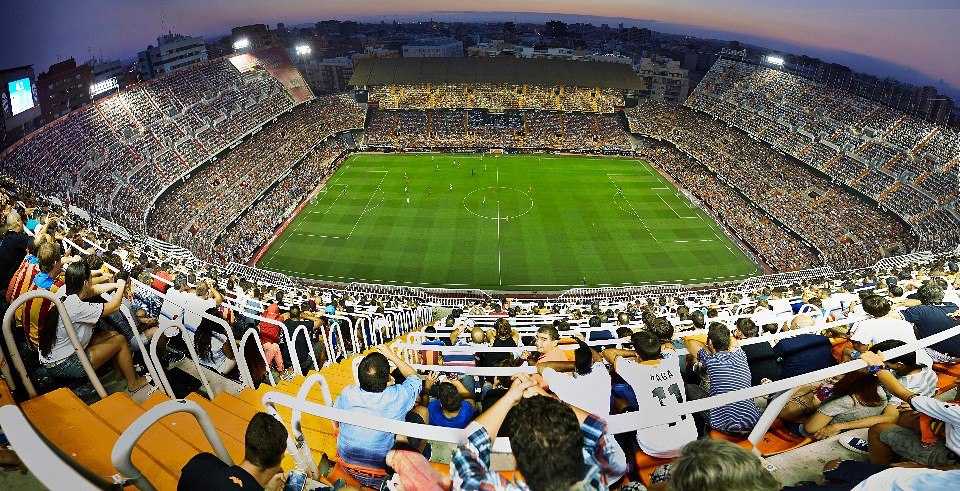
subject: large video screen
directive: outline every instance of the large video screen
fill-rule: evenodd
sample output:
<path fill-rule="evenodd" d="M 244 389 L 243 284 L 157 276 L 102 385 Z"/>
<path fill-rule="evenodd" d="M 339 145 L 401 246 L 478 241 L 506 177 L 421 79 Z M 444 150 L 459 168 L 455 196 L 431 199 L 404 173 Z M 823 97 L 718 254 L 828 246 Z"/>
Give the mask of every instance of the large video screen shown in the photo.
<path fill-rule="evenodd" d="M 8 82 L 8 91 L 10 98 L 11 112 L 13 116 L 32 108 L 34 104 L 30 80 L 28 77 Z"/>

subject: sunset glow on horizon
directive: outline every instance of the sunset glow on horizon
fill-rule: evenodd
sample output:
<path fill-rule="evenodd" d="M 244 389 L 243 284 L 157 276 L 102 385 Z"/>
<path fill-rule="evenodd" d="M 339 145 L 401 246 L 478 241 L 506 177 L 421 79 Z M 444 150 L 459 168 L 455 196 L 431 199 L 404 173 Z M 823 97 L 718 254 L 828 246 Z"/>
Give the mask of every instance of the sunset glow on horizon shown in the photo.
<path fill-rule="evenodd" d="M 8 41 L 0 52 L 0 65 L 35 64 L 40 71 L 55 60 L 73 56 L 82 60 L 101 53 L 108 58 L 130 58 L 154 40 L 163 31 L 172 30 L 187 34 L 210 35 L 229 32 L 230 27 L 253 23 L 309 23 L 331 18 L 338 19 L 401 16 L 457 11 L 510 12 L 551 13 L 635 19 L 673 25 L 664 31 L 680 34 L 685 26 L 722 33 L 727 40 L 741 36 L 783 44 L 804 55 L 804 48 L 853 53 L 904 66 L 935 80 L 940 79 L 960 89 L 960 64 L 956 59 L 956 46 L 960 44 L 960 8 L 946 8 L 948 1 L 922 0 L 913 2 L 867 1 L 835 2 L 824 0 L 772 0 L 759 4 L 742 0 L 676 0 L 668 3 L 645 0 L 545 1 L 488 0 L 482 3 L 460 0 L 279 0 L 268 2 L 249 0 L 215 0 L 204 2 L 181 0 L 140 1 L 90 0 L 67 3 L 54 0 L 42 0 L 9 5 L 10 17 L 19 20 L 9 25 Z"/>

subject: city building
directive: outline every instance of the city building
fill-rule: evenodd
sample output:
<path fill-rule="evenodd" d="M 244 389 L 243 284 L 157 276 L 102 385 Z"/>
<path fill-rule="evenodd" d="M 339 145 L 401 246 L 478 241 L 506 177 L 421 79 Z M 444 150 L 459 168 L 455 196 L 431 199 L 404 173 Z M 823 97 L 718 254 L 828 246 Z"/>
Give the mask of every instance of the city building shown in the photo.
<path fill-rule="evenodd" d="M 402 56 L 406 58 L 411 57 L 438 57 L 442 58 L 463 57 L 464 53 L 463 42 L 448 38 L 429 38 L 427 39 L 420 39 L 413 43 L 403 45 L 401 49 Z"/>
<path fill-rule="evenodd" d="M 44 123 L 48 123 L 91 101 L 90 87 L 93 80 L 92 68 L 89 64 L 78 65 L 73 57 L 52 65 L 47 71 L 40 74 L 37 78 L 37 89 Z"/>
<path fill-rule="evenodd" d="M 93 83 L 100 82 L 113 78 L 119 81 L 125 77 L 126 69 L 130 65 L 119 60 L 106 61 L 98 60 L 90 61 L 93 77 Z"/>
<path fill-rule="evenodd" d="M 138 69 L 143 79 L 152 79 L 175 71 L 208 59 L 207 49 L 204 40 L 200 38 L 171 33 L 158 37 L 156 46 L 150 46 L 145 50 L 138 53 Z"/>
<path fill-rule="evenodd" d="M 0 149 L 6 148 L 23 136 L 42 125 L 42 115 L 38 98 L 37 85 L 32 65 L 0 69 Z"/>
<path fill-rule="evenodd" d="M 659 57 L 641 58 L 640 63 L 633 68 L 645 82 L 648 88 L 645 95 L 652 100 L 662 101 L 679 104 L 685 100 L 689 92 L 689 85 L 688 70 L 681 68 L 680 61 Z"/>

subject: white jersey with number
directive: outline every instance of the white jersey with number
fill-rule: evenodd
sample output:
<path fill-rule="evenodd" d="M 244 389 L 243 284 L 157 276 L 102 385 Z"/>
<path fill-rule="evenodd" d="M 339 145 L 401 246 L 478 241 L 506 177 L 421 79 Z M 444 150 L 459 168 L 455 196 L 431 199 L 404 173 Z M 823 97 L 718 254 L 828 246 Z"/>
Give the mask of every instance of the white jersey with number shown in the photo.
<path fill-rule="evenodd" d="M 640 414 L 651 414 L 662 411 L 664 407 L 675 406 L 686 401 L 685 387 L 680 372 L 679 359 L 674 351 L 665 351 L 659 363 L 641 362 L 628 358 L 618 358 L 616 362 L 616 372 L 634 389 Z M 697 432 L 692 415 L 682 415 L 674 423 L 637 430 L 637 442 L 640 449 L 647 455 L 657 458 L 672 458 L 678 456 L 680 449 L 687 443 L 698 438 Z"/>

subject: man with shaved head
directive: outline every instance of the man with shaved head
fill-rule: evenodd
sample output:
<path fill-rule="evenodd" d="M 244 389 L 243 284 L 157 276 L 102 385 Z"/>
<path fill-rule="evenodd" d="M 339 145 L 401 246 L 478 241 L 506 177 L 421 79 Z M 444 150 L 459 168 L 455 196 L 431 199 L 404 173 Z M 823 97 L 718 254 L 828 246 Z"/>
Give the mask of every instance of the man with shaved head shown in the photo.
<path fill-rule="evenodd" d="M 815 332 L 807 332 L 782 339 L 772 348 L 781 357 L 781 379 L 796 376 L 832 366 L 837 363 L 832 353 L 832 345 L 828 337 Z M 811 316 L 804 314 L 797 314 L 789 323 L 784 326 L 784 331 L 808 330 L 817 324 Z"/>

